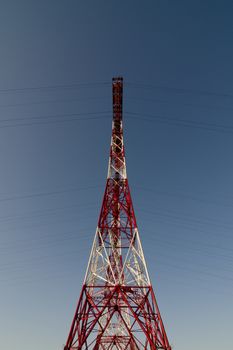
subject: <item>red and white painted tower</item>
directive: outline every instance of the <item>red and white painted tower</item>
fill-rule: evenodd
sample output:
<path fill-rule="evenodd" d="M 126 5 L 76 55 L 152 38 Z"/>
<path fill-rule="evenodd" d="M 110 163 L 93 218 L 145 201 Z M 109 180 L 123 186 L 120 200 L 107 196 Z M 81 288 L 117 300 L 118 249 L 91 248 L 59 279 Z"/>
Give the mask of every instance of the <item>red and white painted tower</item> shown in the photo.
<path fill-rule="evenodd" d="M 87 269 L 80 297 L 64 350 L 130 350 L 157 349 L 171 350 L 149 277 L 140 239 L 135 216 L 127 178 L 124 146 L 123 139 L 122 112 L 123 78 L 113 78 L 112 86 L 113 92 L 113 111 L 112 134 L 109 163 L 106 187 L 101 210 Z"/>

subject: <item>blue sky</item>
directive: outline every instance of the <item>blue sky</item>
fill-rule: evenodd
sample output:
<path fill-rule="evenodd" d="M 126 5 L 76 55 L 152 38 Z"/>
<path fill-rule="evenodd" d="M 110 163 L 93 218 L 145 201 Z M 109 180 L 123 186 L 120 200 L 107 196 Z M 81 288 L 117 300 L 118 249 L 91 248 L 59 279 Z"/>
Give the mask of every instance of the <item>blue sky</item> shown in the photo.
<path fill-rule="evenodd" d="M 232 71 L 233 49 L 232 2 L 228 1 L 104 1 L 9 1 L 0 1 L 0 168 L 0 332 L 1 346 L 6 350 L 16 347 L 21 350 L 61 349 L 66 340 L 80 290 L 100 209 L 106 179 L 111 130 L 111 78 L 116 75 L 124 76 L 124 131 L 127 161 L 127 170 L 140 233 L 151 278 L 169 339 L 174 349 L 185 350 L 230 348 L 232 343 L 233 283 L 233 218 L 233 167 L 232 163 L 233 135 L 233 75 Z"/>

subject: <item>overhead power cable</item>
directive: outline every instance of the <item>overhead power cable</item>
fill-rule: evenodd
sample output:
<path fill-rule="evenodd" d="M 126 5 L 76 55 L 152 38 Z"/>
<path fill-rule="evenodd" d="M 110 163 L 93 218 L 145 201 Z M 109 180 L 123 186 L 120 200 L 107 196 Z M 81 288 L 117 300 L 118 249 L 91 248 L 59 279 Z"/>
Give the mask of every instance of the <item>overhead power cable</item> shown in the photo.
<path fill-rule="evenodd" d="M 217 132 L 228 133 L 232 133 L 233 131 L 233 126 L 229 126 L 221 124 L 210 123 L 198 121 L 181 119 L 168 117 L 159 115 L 143 114 L 143 117 L 141 113 L 131 112 L 125 112 L 126 115 L 130 118 L 132 118 L 140 120 L 144 120 L 152 122 L 156 122 L 166 124 L 191 128 L 195 128 L 200 129 Z"/>
<path fill-rule="evenodd" d="M 25 266 L 21 264 L 26 264 L 26 267 L 27 266 L 29 262 L 32 267 L 32 263 L 36 263 L 36 267 L 40 262 L 40 266 L 45 263 L 48 266 L 49 261 L 58 258 L 68 256 L 66 257 L 71 257 L 72 255 L 77 256 L 77 252 L 81 252 L 82 251 L 81 247 L 76 247 L 76 249 L 72 251 L 69 250 L 69 251 L 51 255 L 51 254 L 37 256 L 37 257 L 30 258 L 32 257 L 25 258 L 27 259 L 20 260 L 2 265 L 1 269 L 3 272 L 6 268 L 9 271 L 10 264 L 13 268 L 17 267 L 18 268 L 20 264 L 20 268 L 22 267 L 22 270 L 25 271 Z M 188 266 L 187 267 L 187 263 L 186 259 L 180 259 L 183 263 L 182 262 L 182 266 L 177 265 L 174 265 L 174 257 L 173 259 L 169 261 L 170 254 L 169 256 L 163 254 L 159 256 L 166 259 L 165 260 L 166 262 L 160 260 L 156 258 L 155 261 L 153 255 L 151 257 L 155 262 L 159 262 L 166 265 L 168 264 L 176 269 L 181 269 L 182 271 L 184 270 L 195 273 L 205 275 L 218 279 L 227 280 L 232 283 L 233 280 L 232 277 L 216 274 L 209 271 L 198 269 Z M 51 266 L 52 261 L 49 265 Z"/>
<path fill-rule="evenodd" d="M 64 84 L 60 84 L 46 85 L 30 87 L 14 88 L 4 88 L 0 89 L 0 94 L 3 93 L 15 93 L 30 92 L 34 92 L 46 90 L 70 89 L 84 88 L 100 86 L 107 86 L 112 84 L 108 81 L 102 81 L 98 82 L 86 82 L 80 83 Z"/>
<path fill-rule="evenodd" d="M 64 99 L 46 100 L 42 100 L 30 102 L 16 103 L 9 104 L 5 104 L 1 105 L 0 103 L 0 108 L 5 108 L 16 107 L 24 106 L 39 105 L 46 104 L 65 103 L 85 101 L 88 101 L 93 100 L 91 101 L 98 100 L 103 100 L 108 98 L 105 96 L 100 96 L 98 97 L 87 97 L 68 99 Z"/>
<path fill-rule="evenodd" d="M 25 199 L 29 199 L 37 197 L 41 197 L 54 195 L 67 193 L 69 192 L 80 191 L 90 189 L 94 189 L 99 187 L 101 186 L 89 186 L 85 187 L 79 188 L 76 187 L 68 189 L 62 190 L 58 190 L 45 192 L 41 192 L 26 194 L 25 195 L 13 196 L 5 198 L 0 198 L 0 202 L 4 202 L 8 201 Z"/>
<path fill-rule="evenodd" d="M 217 206 L 229 207 L 233 207 L 233 204 L 232 197 L 225 197 L 224 199 L 226 198 L 231 201 L 227 203 L 219 202 L 220 201 L 212 198 L 212 196 L 209 200 L 203 197 L 198 196 L 194 195 L 194 196 L 189 194 L 183 193 L 177 193 L 165 191 L 157 190 L 151 188 L 147 188 L 139 186 L 134 186 L 134 188 L 140 191 L 140 190 L 148 192 L 149 194 L 153 194 L 153 193 L 159 196 L 165 196 L 177 198 L 183 200 L 187 200 L 196 201 L 201 203 L 214 205 Z"/>
<path fill-rule="evenodd" d="M 89 120 L 109 118 L 112 112 L 110 111 L 101 111 L 99 112 L 62 114 L 43 116 L 15 118 L 9 118 L 0 120 L 0 124 L 0 129 L 25 126 L 42 125 L 58 123 L 70 122 L 77 121 L 85 121 Z M 174 118 L 159 115 L 143 114 L 132 112 L 127 112 L 126 110 L 125 115 L 135 120 L 145 120 L 151 122 L 156 122 L 164 124 L 179 126 L 184 127 L 193 128 L 211 131 L 225 133 L 233 133 L 233 126 L 226 126 L 228 125 L 210 123 Z M 5 125 L 1 125 L 5 123 L 9 123 Z M 13 121 L 18 123 L 12 123 Z M 26 123 L 23 121 L 28 121 Z"/>
<path fill-rule="evenodd" d="M 73 89 L 82 88 L 108 86 L 112 85 L 110 81 L 97 81 L 95 82 L 85 82 L 66 84 L 55 84 L 47 85 L 33 86 L 19 87 L 1 88 L 0 93 L 13 93 L 41 91 L 45 90 Z M 129 82 L 131 81 L 125 83 L 125 87 L 139 88 L 152 89 L 169 91 L 179 93 L 194 94 L 198 95 L 215 96 L 222 97 L 233 98 L 233 95 L 229 93 L 220 93 L 211 91 L 195 89 L 183 88 L 174 87 L 162 85 L 156 85 L 148 83 L 140 82 Z"/>
<path fill-rule="evenodd" d="M 233 110 L 233 106 L 228 106 L 224 105 L 224 106 L 212 104 L 211 105 L 209 104 L 189 103 L 178 100 L 177 99 L 173 100 L 167 100 L 156 98 L 147 98 L 140 96 L 133 97 L 127 96 L 127 100 L 137 101 L 142 102 L 146 102 L 148 105 L 148 102 L 163 104 L 168 105 L 174 105 L 172 104 L 180 105 L 188 107 L 195 107 L 199 108 L 216 110 L 217 109 L 222 110 L 231 111 Z"/>
<path fill-rule="evenodd" d="M 182 88 L 173 87 L 162 85 L 157 85 L 149 84 L 141 82 L 126 82 L 125 85 L 129 87 L 138 88 L 152 89 L 169 91 L 179 93 L 191 94 L 202 95 L 217 97 L 223 97 L 233 99 L 233 95 L 228 93 L 220 93 L 209 91 L 196 89 Z"/>
<path fill-rule="evenodd" d="M 222 229 L 228 231 L 226 232 L 231 231 L 233 230 L 233 226 L 224 224 L 217 221 L 213 221 L 213 219 L 209 220 L 204 219 L 204 220 L 197 217 L 190 217 L 182 215 L 180 216 L 175 213 L 176 212 L 168 211 L 162 212 L 161 210 L 155 211 L 150 211 L 142 209 L 140 210 L 151 215 L 159 215 L 166 218 L 170 218 L 172 220 L 179 220 L 184 223 L 188 223 L 204 226 L 213 226 L 213 228 L 219 227 L 217 228 Z"/>
<path fill-rule="evenodd" d="M 61 114 L 44 116 L 16 118 L 12 118 L 4 119 L 0 120 L 0 125 L 0 129 L 16 127 L 28 126 L 58 123 L 70 122 L 74 121 L 87 120 L 101 119 L 106 118 L 110 115 L 110 111 L 102 111 L 98 112 L 81 113 Z M 9 124 L 5 125 L 1 125 L 2 122 L 2 124 L 7 123 L 11 123 L 12 121 L 16 122 L 17 121 L 18 123 Z M 24 121 L 29 121 L 25 123 Z M 24 123 L 19 123 L 19 122 L 23 122 Z M 98 117 L 96 116 L 94 115 L 98 115 Z"/>

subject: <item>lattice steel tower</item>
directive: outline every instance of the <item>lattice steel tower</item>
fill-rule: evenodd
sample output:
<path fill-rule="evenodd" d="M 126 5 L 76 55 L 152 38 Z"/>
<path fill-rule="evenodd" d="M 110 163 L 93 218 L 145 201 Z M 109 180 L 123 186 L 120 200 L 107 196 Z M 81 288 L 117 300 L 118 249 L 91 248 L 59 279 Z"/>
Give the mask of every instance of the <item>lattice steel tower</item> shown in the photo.
<path fill-rule="evenodd" d="M 146 349 L 156 350 L 160 349 L 171 350 L 158 307 L 148 273 L 139 235 L 127 178 L 122 123 L 122 108 L 123 78 L 113 78 L 112 86 L 113 96 L 113 112 L 112 133 L 107 180 L 102 206 L 87 269 L 80 297 L 64 350 L 141 350 Z"/>

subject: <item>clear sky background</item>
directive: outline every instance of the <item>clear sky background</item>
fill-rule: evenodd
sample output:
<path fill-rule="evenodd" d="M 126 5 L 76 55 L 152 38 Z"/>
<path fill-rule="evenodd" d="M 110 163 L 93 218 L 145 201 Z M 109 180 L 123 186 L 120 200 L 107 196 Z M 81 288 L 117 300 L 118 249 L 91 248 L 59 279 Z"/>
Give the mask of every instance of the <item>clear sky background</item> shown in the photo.
<path fill-rule="evenodd" d="M 233 149 L 233 40 L 232 1 L 164 0 L 130 1 L 96 0 L 16 1 L 0 1 L 0 280 L 0 348 L 6 350 L 61 350 L 66 340 L 84 275 L 99 213 L 106 179 L 111 129 L 111 78 L 116 75 L 124 76 L 124 131 L 127 160 L 127 170 L 139 228 L 151 278 L 170 342 L 178 350 L 215 350 L 232 348 L 233 300 L 233 181 L 232 153 Z"/>

